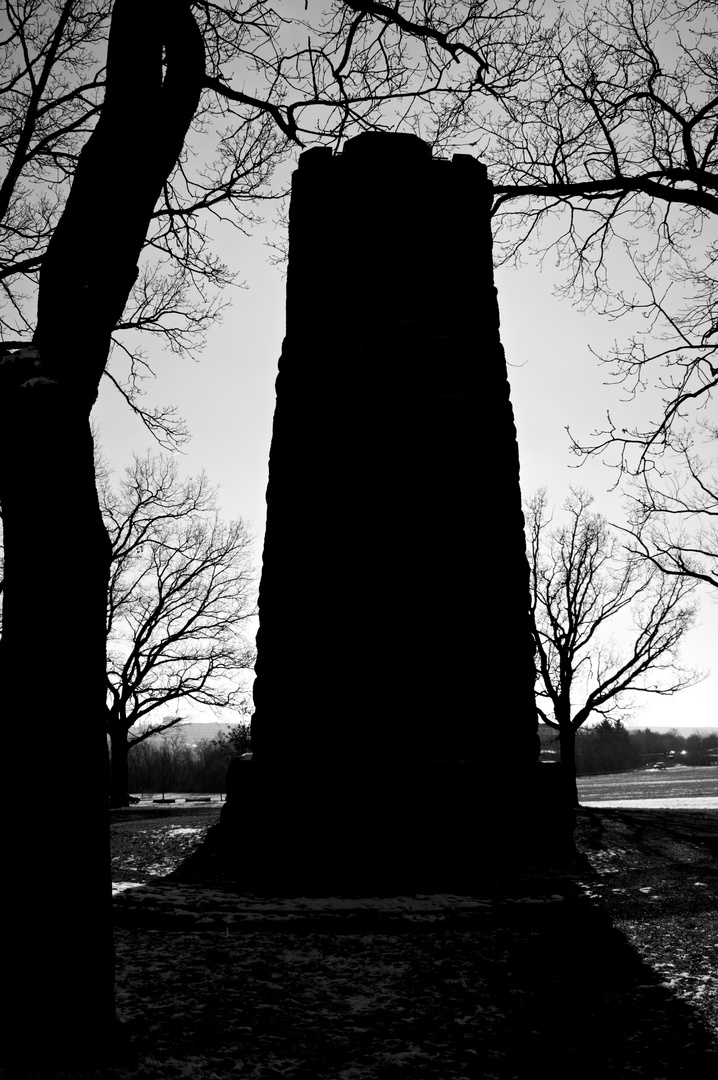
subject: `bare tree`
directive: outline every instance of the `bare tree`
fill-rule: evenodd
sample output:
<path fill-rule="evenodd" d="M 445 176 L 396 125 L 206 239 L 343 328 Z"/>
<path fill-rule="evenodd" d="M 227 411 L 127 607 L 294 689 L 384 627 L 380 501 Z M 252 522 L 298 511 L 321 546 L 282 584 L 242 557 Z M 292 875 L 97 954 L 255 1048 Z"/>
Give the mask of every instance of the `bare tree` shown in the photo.
<path fill-rule="evenodd" d="M 628 694 L 639 693 L 670 695 L 697 682 L 698 674 L 680 665 L 677 651 L 695 619 L 696 608 L 689 600 L 695 584 L 683 577 L 668 578 L 622 547 L 603 516 L 591 511 L 592 497 L 575 488 L 562 506 L 566 522 L 552 529 L 544 489 L 535 494 L 526 505 L 527 548 L 531 574 L 531 606 L 537 663 L 539 714 L 544 722 L 558 731 L 562 762 L 574 805 L 578 805 L 575 769 L 575 740 L 578 729 L 595 713 L 606 719 L 619 718 Z M 610 633 L 621 629 L 621 616 L 631 616 L 631 623 L 623 628 L 624 646 L 618 646 Z"/>
<path fill-rule="evenodd" d="M 127 756 L 130 746 L 181 722 L 180 716 L 151 721 L 160 709 L 185 701 L 217 708 L 238 707 L 248 694 L 243 678 L 253 665 L 254 649 L 244 630 L 254 614 L 254 574 L 251 562 L 251 534 L 243 519 L 224 524 L 218 517 L 216 494 L 204 474 L 183 481 L 172 458 L 147 455 L 133 460 L 116 492 L 107 482 L 100 488 L 100 500 L 112 547 L 108 608 L 108 687 L 107 728 L 111 742 L 110 806 L 128 805 Z M 141 732 L 129 736 L 130 728 L 142 725 Z"/>

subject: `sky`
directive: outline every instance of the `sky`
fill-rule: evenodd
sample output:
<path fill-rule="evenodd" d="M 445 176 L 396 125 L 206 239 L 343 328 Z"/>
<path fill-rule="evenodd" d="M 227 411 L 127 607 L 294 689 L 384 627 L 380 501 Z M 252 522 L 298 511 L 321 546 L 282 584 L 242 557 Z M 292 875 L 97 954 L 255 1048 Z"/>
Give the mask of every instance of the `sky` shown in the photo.
<path fill-rule="evenodd" d="M 264 526 L 268 455 L 274 406 L 274 383 L 284 330 L 284 279 L 265 240 L 277 234 L 270 219 L 249 238 L 231 229 L 217 236 L 221 254 L 249 287 L 231 290 L 231 307 L 225 312 L 223 323 L 213 328 L 197 363 L 160 352 L 151 356 L 159 378 L 147 386 L 147 404 L 175 404 L 193 434 L 179 465 L 188 476 L 205 468 L 211 481 L 220 486 L 220 504 L 225 518 L 243 517 L 252 523 L 259 564 Z M 607 351 L 614 339 L 625 333 L 621 325 L 579 310 L 553 295 L 559 280 L 552 267 L 528 265 L 516 270 L 503 268 L 496 275 L 503 335 L 520 448 L 522 489 L 524 496 L 546 486 L 550 503 L 560 507 L 572 484 L 589 489 L 595 497 L 594 508 L 616 523 L 622 522 L 621 500 L 613 488 L 616 473 L 594 459 L 579 468 L 570 451 L 566 425 L 584 442 L 604 422 L 607 409 L 617 410 L 620 396 L 618 387 L 605 385 L 606 374 L 588 348 Z M 663 724 L 687 728 L 718 725 L 718 666 L 701 684 L 673 696 L 636 695 L 633 722 L 640 726 Z M 99 424 L 102 447 L 111 467 L 119 474 L 135 452 L 142 453 L 154 443 L 105 379 L 93 419 Z M 688 635 L 683 651 L 684 662 L 704 670 L 711 669 L 718 639 L 718 598 L 704 591 L 697 627 Z M 198 708 L 191 719 L 215 718 Z"/>

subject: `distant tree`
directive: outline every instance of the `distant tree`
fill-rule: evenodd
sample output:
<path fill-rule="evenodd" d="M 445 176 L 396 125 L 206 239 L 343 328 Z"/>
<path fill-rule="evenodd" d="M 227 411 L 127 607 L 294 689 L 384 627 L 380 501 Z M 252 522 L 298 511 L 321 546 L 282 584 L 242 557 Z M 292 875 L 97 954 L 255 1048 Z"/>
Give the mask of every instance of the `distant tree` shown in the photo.
<path fill-rule="evenodd" d="M 623 548 L 603 516 L 591 511 L 592 497 L 585 492 L 575 488 L 562 506 L 566 522 L 552 529 L 545 490 L 539 490 L 526 504 L 525 512 L 531 580 L 531 610 L 536 653 L 540 719 L 558 731 L 562 762 L 574 805 L 578 805 L 575 751 L 576 731 L 594 714 L 615 720 L 627 695 L 636 692 L 670 695 L 698 681 L 697 673 L 679 665 L 678 650 L 695 617 L 695 607 L 689 600 L 695 584 L 684 578 L 668 578 Z M 606 631 L 618 632 L 620 615 L 631 615 L 631 625 L 622 628 L 626 646 L 618 647 Z"/>
<path fill-rule="evenodd" d="M 211 742 L 227 762 L 233 758 L 241 756 L 251 751 L 251 729 L 249 724 L 241 723 L 224 732 L 220 732 Z"/>
<path fill-rule="evenodd" d="M 216 494 L 204 474 L 182 481 L 172 457 L 147 455 L 134 460 L 116 490 L 106 479 L 100 486 L 100 501 L 112 548 L 107 615 L 108 653 L 107 729 L 111 742 L 110 806 L 128 805 L 127 755 L 129 747 L 182 722 L 180 714 L 150 721 L 170 704 L 188 701 L 217 708 L 235 708 L 247 697 L 243 677 L 253 665 L 254 650 L 244 631 L 254 612 L 254 573 L 251 563 L 251 534 L 243 519 L 224 524 L 218 517 Z M 140 725 L 142 729 L 130 736 L 130 728 Z"/>
<path fill-rule="evenodd" d="M 228 763 L 235 751 L 244 752 L 248 747 L 249 728 L 245 724 L 221 734 L 212 739 L 201 739 L 197 744 L 188 744 L 180 728 L 133 744 L 128 761 L 128 773 L 132 792 L 193 792 L 216 793 L 223 792 Z M 241 735 L 245 738 L 240 751 Z"/>
<path fill-rule="evenodd" d="M 695 732 L 684 739 L 685 749 L 688 764 L 694 765 L 707 766 L 716 761 L 716 735 L 714 734 L 708 736 Z"/>
<path fill-rule="evenodd" d="M 620 717 L 613 720 L 605 717 L 592 729 L 592 735 L 596 741 L 598 748 L 598 759 L 600 763 L 601 771 L 616 771 L 627 768 L 632 764 L 631 743 L 630 733 L 621 721 Z"/>
<path fill-rule="evenodd" d="M 182 768 L 187 755 L 191 752 L 179 729 L 166 729 L 164 733 L 158 733 L 155 738 L 140 739 L 132 744 L 132 751 L 128 756 L 128 773 L 131 791 L 143 793 L 162 793 L 187 790 L 180 782 L 180 773 L 187 770 Z"/>
<path fill-rule="evenodd" d="M 115 747 L 121 758 L 113 768 L 112 740 L 110 737 L 110 809 L 128 805 L 130 801 L 129 794 L 134 788 L 130 778 L 130 751 L 135 751 L 133 757 L 136 761 L 138 757 L 137 746 L 147 746 L 147 740 L 157 736 L 165 736 L 171 731 L 180 738 L 181 744 L 185 744 L 178 729 L 187 719 L 179 714 L 165 716 L 135 729 L 126 731 L 124 761 L 122 757 L 122 739 L 120 735 L 116 740 Z M 150 790 L 145 786 L 142 790 Z M 121 782 L 124 775 L 125 783 Z M 108 721 L 108 735 L 110 730 Z"/>
<path fill-rule="evenodd" d="M 194 790 L 211 793 L 224 793 L 228 762 L 235 753 L 228 753 L 225 739 L 221 733 L 213 739 L 201 739 L 194 748 L 194 752 L 196 764 L 196 774 Z M 248 726 L 240 725 L 248 736 L 249 732 Z M 250 747 L 246 745 L 239 753 L 245 752 Z M 232 733 L 224 733 L 225 737 Z"/>
<path fill-rule="evenodd" d="M 577 730 L 575 744 L 576 772 L 577 776 L 626 770 L 645 763 L 646 756 L 645 742 L 642 733 L 627 729 L 620 717 L 614 719 L 604 718 L 598 723 L 585 725 Z"/>
<path fill-rule="evenodd" d="M 677 731 L 673 730 L 669 732 L 655 731 L 649 728 L 631 729 L 630 738 L 636 763 L 646 765 L 652 760 L 657 760 L 657 755 L 667 754 L 670 749 L 674 748 L 679 738 Z"/>

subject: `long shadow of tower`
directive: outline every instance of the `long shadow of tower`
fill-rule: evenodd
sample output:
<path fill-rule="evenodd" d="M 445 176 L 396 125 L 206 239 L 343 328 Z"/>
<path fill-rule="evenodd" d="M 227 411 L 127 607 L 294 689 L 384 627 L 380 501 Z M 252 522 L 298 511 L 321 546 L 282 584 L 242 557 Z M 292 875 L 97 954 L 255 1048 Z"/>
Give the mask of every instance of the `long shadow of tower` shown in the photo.
<path fill-rule="evenodd" d="M 528 582 L 519 481 L 519 459 L 493 277 L 490 224 L 491 187 L 482 164 L 468 155 L 435 161 L 428 146 L 415 136 L 369 132 L 347 142 L 341 155 L 319 147 L 302 154 L 293 182 L 290 218 L 286 337 L 280 362 L 269 474 L 251 760 L 230 769 L 224 835 L 252 813 L 252 841 L 243 856 L 260 871 L 267 859 L 295 874 L 300 846 L 302 863 L 337 872 L 382 867 L 397 875 L 449 878 L 478 841 L 483 854 L 534 849 L 540 838 L 571 831 L 555 769 L 539 765 Z"/>

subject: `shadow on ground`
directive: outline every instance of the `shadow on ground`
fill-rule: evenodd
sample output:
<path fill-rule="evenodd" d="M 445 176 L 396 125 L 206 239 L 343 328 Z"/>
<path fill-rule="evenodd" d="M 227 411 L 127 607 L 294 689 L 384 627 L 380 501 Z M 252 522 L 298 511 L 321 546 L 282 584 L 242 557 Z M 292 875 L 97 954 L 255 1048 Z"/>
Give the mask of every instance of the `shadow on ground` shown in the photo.
<path fill-rule="evenodd" d="M 653 851 L 665 862 L 667 856 L 669 865 L 674 863 L 679 844 L 689 861 L 699 861 L 715 868 L 718 857 L 718 813 L 714 810 L 662 809 L 658 811 L 646 808 L 593 808 L 582 808 L 581 816 L 591 827 L 585 831 L 586 840 L 596 847 L 606 846 L 606 837 L 615 835 L 616 824 L 620 823 L 628 842 L 634 847 L 638 846 L 648 854 Z"/>
<path fill-rule="evenodd" d="M 715 919 L 718 908 L 718 813 L 713 810 L 591 809 L 580 811 L 578 822 L 580 842 L 595 866 L 601 866 L 604 872 L 604 884 L 611 884 L 611 859 L 621 888 L 611 890 L 607 897 L 612 914 L 645 919 L 679 916 L 700 921 L 702 915 L 711 915 Z M 706 923 L 705 931 L 711 938 L 705 945 L 718 951 L 718 935 L 715 924 Z"/>
<path fill-rule="evenodd" d="M 718 1052 L 711 1033 L 693 1008 L 675 996 L 614 927 L 605 908 L 587 898 L 579 882 L 592 874 L 584 859 L 551 875 L 495 876 L 474 889 L 473 905 L 439 892 L 422 913 L 398 896 L 376 899 L 294 898 L 294 918 L 273 918 L 272 911 L 292 915 L 292 898 L 256 897 L 221 875 L 216 851 L 207 845 L 164 881 L 168 897 L 184 880 L 182 934 L 172 930 L 171 902 L 155 922 L 151 910 L 127 909 L 120 923 L 119 957 L 126 956 L 123 985 L 128 1006 L 125 1017 L 139 1057 L 137 1075 L 145 1076 L 141 1060 L 198 1060 L 221 1075 L 324 1080 L 371 1080 L 396 1076 L 437 1077 L 443 1080 L 579 1076 L 583 1079 L 621 1077 L 711 1079 L 718 1075 Z M 253 918 L 187 930 L 188 898 L 200 894 L 203 862 L 205 885 L 219 887 L 229 907 L 254 911 Z M 160 998 L 152 990 L 159 981 L 164 989 Z"/>

